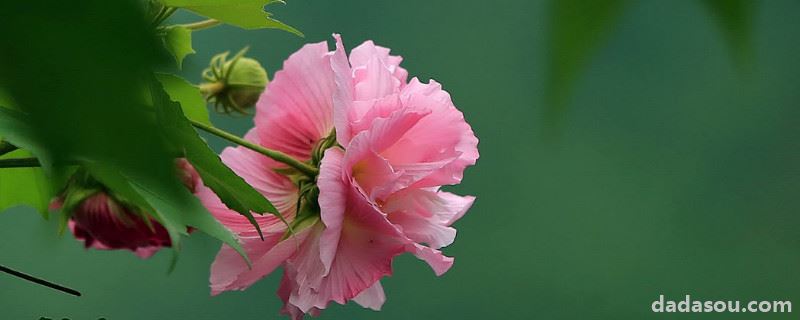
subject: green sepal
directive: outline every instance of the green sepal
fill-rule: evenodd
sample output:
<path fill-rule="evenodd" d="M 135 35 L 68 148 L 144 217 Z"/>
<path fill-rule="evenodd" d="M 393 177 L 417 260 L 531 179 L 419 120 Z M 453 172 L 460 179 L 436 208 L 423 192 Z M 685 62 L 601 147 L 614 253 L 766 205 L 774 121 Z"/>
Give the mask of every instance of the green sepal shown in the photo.
<path fill-rule="evenodd" d="M 166 49 L 175 60 L 178 68 L 182 69 L 182 62 L 187 55 L 196 53 L 192 46 L 192 30 L 179 25 L 170 26 L 163 29 L 162 40 Z"/>

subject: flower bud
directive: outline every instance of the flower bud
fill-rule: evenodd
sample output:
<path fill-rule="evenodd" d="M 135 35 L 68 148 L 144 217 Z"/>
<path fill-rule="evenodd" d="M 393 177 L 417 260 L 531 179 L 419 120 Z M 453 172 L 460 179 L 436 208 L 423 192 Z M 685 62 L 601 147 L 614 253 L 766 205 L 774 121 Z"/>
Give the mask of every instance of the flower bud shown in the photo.
<path fill-rule="evenodd" d="M 85 247 L 103 250 L 127 249 L 132 251 L 142 258 L 147 258 L 151 256 L 162 247 L 171 247 L 171 240 L 167 231 L 161 224 L 146 215 L 134 206 L 122 202 L 106 192 L 101 191 L 85 198 L 73 209 L 68 225 L 76 239 L 84 241 Z"/>
<path fill-rule="evenodd" d="M 62 209 L 69 219 L 67 225 L 75 238 L 84 242 L 85 247 L 103 250 L 127 249 L 132 251 L 141 258 L 147 258 L 151 256 L 162 247 L 171 247 L 171 240 L 166 228 L 139 207 L 116 196 L 109 190 L 83 170 L 79 170 L 73 176 L 64 192 L 56 201 L 53 207 Z M 192 192 L 200 181 L 200 176 L 186 159 L 177 159 L 176 164 L 179 177 L 185 186 Z"/>
<path fill-rule="evenodd" d="M 267 72 L 258 61 L 244 56 L 249 48 L 244 48 L 231 59 L 227 60 L 228 52 L 214 56 L 208 68 L 203 71 L 203 78 L 205 82 L 201 84 L 200 88 L 208 102 L 212 103 L 217 111 L 228 113 L 235 111 L 247 115 L 247 109 L 253 107 L 264 90 L 268 82 Z"/>

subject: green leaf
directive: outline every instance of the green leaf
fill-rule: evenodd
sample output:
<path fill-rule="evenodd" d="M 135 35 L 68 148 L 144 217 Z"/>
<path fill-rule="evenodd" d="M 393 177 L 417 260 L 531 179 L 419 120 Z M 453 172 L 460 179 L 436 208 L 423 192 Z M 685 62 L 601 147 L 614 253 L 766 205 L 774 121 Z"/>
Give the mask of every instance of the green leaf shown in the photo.
<path fill-rule="evenodd" d="M 66 163 L 97 161 L 115 165 L 122 171 L 133 171 L 170 179 L 174 172 L 172 157 L 168 154 L 152 116 L 148 115 L 140 91 L 142 74 L 146 73 L 159 63 L 160 48 L 152 28 L 141 11 L 139 1 L 127 0 L 114 1 L 89 0 L 76 3 L 46 1 L 49 10 L 41 10 L 41 2 L 0 2 L 0 28 L 16 31 L 0 43 L 0 80 L 5 92 L 13 99 L 20 111 L 13 116 L 16 128 L 2 134 L 13 143 L 33 153 L 46 165 L 51 164 L 61 168 Z M 81 22 L 64 27 L 64 19 Z M 58 54 L 53 54 L 53 48 L 58 48 Z"/>
<path fill-rule="evenodd" d="M 9 94 L 2 88 L 0 88 L 0 107 L 11 109 L 17 109 L 13 100 Z"/>
<path fill-rule="evenodd" d="M 193 85 L 184 79 L 172 74 L 156 73 L 156 78 L 161 84 L 168 95 L 170 100 L 178 103 L 184 114 L 188 119 L 210 125 L 209 114 L 206 102 L 201 93 L 198 87 Z"/>
<path fill-rule="evenodd" d="M 185 153 L 187 159 L 199 173 L 205 185 L 212 189 L 229 208 L 238 212 L 247 218 L 260 234 L 260 228 L 251 212 L 262 213 L 271 213 L 280 217 L 280 213 L 266 198 L 224 164 L 221 160 L 200 137 L 190 123 L 182 113 L 177 103 L 170 101 L 159 87 L 155 84 L 152 95 L 158 118 L 166 132 L 167 137 L 174 144 L 176 149 L 181 150 Z"/>
<path fill-rule="evenodd" d="M 250 264 L 250 260 L 234 235 L 217 221 L 187 189 L 179 184 L 165 187 L 163 181 L 153 181 L 140 176 L 126 176 L 120 173 L 113 167 L 97 163 L 87 164 L 87 167 L 97 179 L 117 193 L 121 192 L 126 195 L 126 199 L 147 211 L 163 225 L 171 237 L 173 248 L 177 251 L 181 249 L 180 236 L 188 234 L 187 229 L 190 226 L 224 242 L 233 248 Z M 174 259 L 170 268 L 174 267 Z"/>
<path fill-rule="evenodd" d="M 48 178 L 66 176 L 74 163 L 81 165 L 116 194 L 145 208 L 167 228 L 177 249 L 180 234 L 185 234 L 189 225 L 220 239 L 243 253 L 234 236 L 218 223 L 178 179 L 175 170 L 174 156 L 164 133 L 142 93 L 143 80 L 159 64 L 162 50 L 153 29 L 136 0 L 87 0 L 75 2 L 46 1 L 47 10 L 41 10 L 42 1 L 0 1 L 0 30 L 11 30 L 0 44 L 0 84 L 20 110 L 0 109 L 0 136 L 38 157 Z M 66 25 L 62 21 L 80 21 Z"/>
<path fill-rule="evenodd" d="M 166 6 L 184 8 L 204 16 L 216 19 L 221 21 L 241 28 L 248 29 L 271 28 L 284 30 L 295 34 L 302 37 L 302 33 L 294 28 L 272 18 L 272 14 L 264 10 L 266 6 L 273 3 L 285 3 L 280 0 L 239 0 L 235 1 L 227 0 L 162 0 Z"/>
<path fill-rule="evenodd" d="M 625 0 L 553 0 L 551 4 L 549 27 L 547 75 L 546 82 L 546 121 L 557 123 L 565 109 L 573 85 L 593 53 L 601 43 L 609 34 L 629 2 Z"/>
<path fill-rule="evenodd" d="M 181 225 L 193 227 L 219 240 L 228 245 L 240 254 L 249 267 L 252 263 L 236 237 L 209 213 L 196 198 L 185 189 L 181 197 L 182 201 L 177 202 L 163 195 L 160 191 L 134 182 L 133 187 L 155 208 L 156 212 L 160 213 L 160 217 L 172 225 Z M 186 232 L 186 228 L 180 230 L 184 235 Z"/>
<path fill-rule="evenodd" d="M 164 45 L 169 53 L 175 58 L 178 68 L 182 68 L 182 61 L 187 55 L 195 53 L 195 51 L 192 47 L 192 31 L 182 26 L 177 25 L 175 26 L 166 27 L 163 39 Z"/>
<path fill-rule="evenodd" d="M 51 197 L 51 193 L 43 172 L 41 168 L 0 168 L 0 212 L 12 207 L 23 205 L 32 207 L 38 211 L 46 218 L 48 214 L 48 208 Z M 0 159 L 31 157 L 30 153 L 24 150 L 17 150 L 0 156 Z"/>
<path fill-rule="evenodd" d="M 52 168 L 51 157 L 48 156 L 48 152 L 37 140 L 35 136 L 36 129 L 31 125 L 27 114 L 21 111 L 0 106 L 0 136 L 4 136 L 4 140 L 11 142 L 16 146 L 23 149 L 31 151 L 35 155 L 41 155 L 39 160 L 45 172 L 49 174 Z"/>
<path fill-rule="evenodd" d="M 745 67 L 751 62 L 752 56 L 752 34 L 754 7 L 757 2 L 745 0 L 701 0 L 703 4 L 707 7 L 713 19 L 717 22 L 721 29 L 735 61 L 739 67 Z"/>

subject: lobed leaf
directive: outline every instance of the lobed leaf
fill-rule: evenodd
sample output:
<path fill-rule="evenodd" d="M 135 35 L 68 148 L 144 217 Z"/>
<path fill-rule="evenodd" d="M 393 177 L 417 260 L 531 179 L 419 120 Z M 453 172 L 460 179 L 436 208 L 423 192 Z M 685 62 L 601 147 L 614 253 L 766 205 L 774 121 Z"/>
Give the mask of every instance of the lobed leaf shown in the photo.
<path fill-rule="evenodd" d="M 163 0 L 164 4 L 168 6 L 183 8 L 204 16 L 216 19 L 229 24 L 245 29 L 271 28 L 284 30 L 295 34 L 302 37 L 302 33 L 296 29 L 272 18 L 272 14 L 265 10 L 265 6 L 274 3 L 285 3 L 280 0 L 170 0 Z"/>
<path fill-rule="evenodd" d="M 713 18 L 719 25 L 730 50 L 735 61 L 740 68 L 746 66 L 751 62 L 753 50 L 752 43 L 753 8 L 757 3 L 753 1 L 743 0 L 700 0 L 708 9 Z"/>
<path fill-rule="evenodd" d="M 182 61 L 187 55 L 195 53 L 195 51 L 192 46 L 192 31 L 185 27 L 179 25 L 167 27 L 164 31 L 164 34 L 162 39 L 167 50 L 174 58 L 176 61 L 178 68 L 182 68 Z"/>
<path fill-rule="evenodd" d="M 597 0 L 593 1 L 575 0 L 557 0 L 551 2 L 551 12 L 549 24 L 548 55 L 546 86 L 546 116 L 548 120 L 558 120 L 565 109 L 567 101 L 575 81 L 595 50 L 610 32 L 629 2 L 625 0 Z"/>
<path fill-rule="evenodd" d="M 168 95 L 170 100 L 178 103 L 186 118 L 206 124 L 211 125 L 209 118 L 209 114 L 206 102 L 201 93 L 198 87 L 192 84 L 186 80 L 175 75 L 162 73 L 155 73 L 156 78 L 161 84 L 164 90 Z"/>
<path fill-rule="evenodd" d="M 182 113 L 178 103 L 170 100 L 163 92 L 159 92 L 159 88 L 154 88 L 152 95 L 158 118 L 166 132 L 167 137 L 174 143 L 175 148 L 185 153 L 186 158 L 194 167 L 200 175 L 205 185 L 212 189 L 229 208 L 238 212 L 247 218 L 260 234 L 260 228 L 251 212 L 262 213 L 270 213 L 280 216 L 276 208 L 261 194 L 224 164 L 216 154 L 197 133 L 190 123 Z"/>
<path fill-rule="evenodd" d="M 0 45 L 0 84 L 17 105 L 19 110 L 0 109 L 0 135 L 14 144 L 29 151 L 39 159 L 48 178 L 64 178 L 73 164 L 84 166 L 95 177 L 107 185 L 114 193 L 147 209 L 170 233 L 174 247 L 179 248 L 180 234 L 185 234 L 187 226 L 192 226 L 223 241 L 245 255 L 233 234 L 220 225 L 180 182 L 175 172 L 174 156 L 160 124 L 156 120 L 142 95 L 143 79 L 160 63 L 161 51 L 152 27 L 144 16 L 137 0 L 91 0 L 68 2 L 45 0 L 48 10 L 40 10 L 42 2 L 0 1 L 0 29 L 15 31 L 7 33 Z M 58 54 L 52 54 L 53 47 L 59 49 Z"/>
<path fill-rule="evenodd" d="M 51 191 L 47 181 L 41 168 L 2 168 L 0 171 L 0 212 L 12 207 L 23 205 L 31 207 L 35 209 L 47 218 L 49 204 L 51 197 Z M 0 155 L 0 159 L 31 157 L 30 152 L 23 150 L 17 150 L 4 155 Z"/>

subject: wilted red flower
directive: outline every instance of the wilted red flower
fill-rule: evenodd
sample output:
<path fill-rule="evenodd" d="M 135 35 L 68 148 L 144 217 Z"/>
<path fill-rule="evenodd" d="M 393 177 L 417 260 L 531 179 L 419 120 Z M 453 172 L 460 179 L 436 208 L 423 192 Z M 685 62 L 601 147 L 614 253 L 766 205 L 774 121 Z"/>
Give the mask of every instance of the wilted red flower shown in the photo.
<path fill-rule="evenodd" d="M 101 191 L 85 199 L 74 209 L 69 222 L 69 227 L 76 239 L 84 241 L 85 247 L 104 250 L 128 249 L 134 252 L 141 258 L 147 258 L 151 256 L 162 247 L 171 247 L 171 241 L 167 230 L 159 223 L 151 218 L 147 217 L 136 209 L 120 202 L 105 192 Z M 145 219 L 150 219 L 149 227 Z"/>
<path fill-rule="evenodd" d="M 74 176 L 73 181 L 53 207 L 61 208 L 67 200 L 71 209 L 68 226 L 75 238 L 84 242 L 85 247 L 103 250 L 127 249 L 132 251 L 141 258 L 147 258 L 151 256 L 162 247 L 171 247 L 171 239 L 166 229 L 158 222 L 135 205 L 127 202 L 114 196 L 108 189 L 82 171 Z M 183 183 L 190 191 L 194 192 L 196 186 L 200 181 L 199 175 L 189 162 L 184 159 L 177 159 L 176 164 L 179 176 Z"/>

